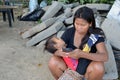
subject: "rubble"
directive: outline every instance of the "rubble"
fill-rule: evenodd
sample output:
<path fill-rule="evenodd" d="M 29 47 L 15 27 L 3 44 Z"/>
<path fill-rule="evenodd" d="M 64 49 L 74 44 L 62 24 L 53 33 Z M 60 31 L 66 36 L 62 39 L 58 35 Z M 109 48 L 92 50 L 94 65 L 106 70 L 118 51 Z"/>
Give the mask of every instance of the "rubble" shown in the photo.
<path fill-rule="evenodd" d="M 33 37 L 32 38 L 32 39 L 27 42 L 26 45 L 27 47 L 32 46 L 36 44 L 50 36 L 58 32 L 64 25 L 62 22 L 55 22 L 52 26 L 43 31 L 39 33 Z"/>
<path fill-rule="evenodd" d="M 73 24 L 73 15 L 72 17 L 65 19 L 64 23 L 68 25 L 71 24 Z"/>
<path fill-rule="evenodd" d="M 52 4 L 45 13 L 42 17 L 41 20 L 44 21 L 47 19 L 51 18 L 62 8 L 62 4 L 60 2 L 54 1 Z"/>
<path fill-rule="evenodd" d="M 48 19 L 40 24 L 39 24 L 25 32 L 21 35 L 23 39 L 27 38 L 35 34 L 36 33 L 40 32 L 41 31 L 50 26 L 54 23 L 56 19 L 54 18 L 50 18 Z"/>
<path fill-rule="evenodd" d="M 40 47 L 41 43 L 43 45 L 46 41 L 47 38 L 55 34 L 57 37 L 61 37 L 61 36 L 67 28 L 73 27 L 73 16 L 76 10 L 81 7 L 85 6 L 89 7 L 93 9 L 96 22 L 96 27 L 102 28 L 105 33 L 107 41 L 106 46 L 108 50 L 109 56 L 109 61 L 105 63 L 106 68 L 105 68 L 107 72 L 106 73 L 104 77 L 104 80 L 112 79 L 116 79 L 118 76 L 117 70 L 116 67 L 112 48 L 110 47 L 114 47 L 119 50 L 120 50 L 120 38 L 119 40 L 120 34 L 119 36 L 120 27 L 119 27 L 120 25 L 118 21 L 113 19 L 109 19 L 102 15 L 106 15 L 109 10 L 110 10 L 111 6 L 108 4 L 89 4 L 81 5 L 77 3 L 69 4 L 65 4 L 55 1 L 51 4 L 53 5 L 47 6 L 43 9 L 46 10 L 45 14 L 43 15 L 41 19 L 42 23 L 39 24 L 30 29 L 24 33 L 22 34 L 22 38 L 26 38 L 30 37 L 30 38 L 26 44 L 27 47 L 34 46 Z M 61 14 L 57 16 L 55 16 L 56 12 L 57 14 L 62 7 L 64 9 L 64 13 Z M 103 13 L 99 13 L 99 11 L 103 11 Z M 111 68 L 109 67 L 110 65 L 111 67 Z M 105 11 L 107 12 L 104 12 Z M 32 36 L 33 35 L 35 36 Z"/>
<path fill-rule="evenodd" d="M 67 27 L 73 24 L 73 18 L 74 12 L 80 7 L 85 6 L 87 5 L 79 5 L 78 1 L 77 3 L 68 4 L 64 4 L 60 2 L 56 1 L 54 1 L 51 3 L 53 4 L 42 8 L 46 11 L 45 13 L 41 18 L 42 23 L 41 23 L 37 25 L 25 32 L 21 35 L 23 39 L 29 38 L 30 39 L 26 44 L 26 46 L 32 46 L 36 44 L 45 39 L 53 34 L 55 34 L 57 30 L 55 30 L 55 32 L 51 30 L 49 31 L 50 28 L 54 28 L 53 25 L 57 25 L 55 24 L 59 22 L 63 24 L 61 25 L 65 25 L 65 27 Z M 95 9 L 95 8 L 96 7 L 94 3 L 93 5 L 94 7 L 92 7 L 95 15 L 96 20 L 97 24 L 96 22 L 97 27 L 100 27 L 101 23 L 102 23 L 100 19 L 101 19 L 101 18 L 98 11 L 96 10 L 98 9 L 102 9 L 100 8 Z M 62 14 L 55 16 L 63 7 L 64 11 Z M 106 9 L 108 10 L 108 8 L 110 6 L 106 5 L 107 7 Z M 89 5 L 89 6 L 93 6 L 91 5 L 93 4 Z M 103 4 L 99 5 L 102 6 L 102 5 Z M 46 34 L 49 33 L 48 35 Z M 104 3 L 103 5 L 105 5 Z"/>
<path fill-rule="evenodd" d="M 75 13 L 77 9 L 81 7 L 86 6 L 92 9 L 97 9 L 97 11 L 109 11 L 111 7 L 110 4 L 83 4 L 85 5 L 80 5 L 76 7 L 73 9 L 73 13 Z"/>

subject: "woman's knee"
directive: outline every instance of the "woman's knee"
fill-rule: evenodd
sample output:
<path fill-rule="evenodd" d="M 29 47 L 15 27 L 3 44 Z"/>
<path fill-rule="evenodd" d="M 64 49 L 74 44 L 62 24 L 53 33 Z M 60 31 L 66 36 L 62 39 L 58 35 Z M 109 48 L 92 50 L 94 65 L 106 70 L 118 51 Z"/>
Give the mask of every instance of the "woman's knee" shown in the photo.
<path fill-rule="evenodd" d="M 104 74 L 105 71 L 104 64 L 103 62 L 93 62 L 89 65 L 88 70 L 90 72 L 95 72 L 96 73 L 97 72 L 99 74 Z"/>
<path fill-rule="evenodd" d="M 102 80 L 102 78 L 104 74 L 105 70 L 104 67 L 104 63 L 102 62 L 91 62 L 87 69 L 87 71 L 85 75 L 86 78 L 88 78 L 88 80 Z"/>
<path fill-rule="evenodd" d="M 104 64 L 103 62 L 96 62 L 94 65 L 94 71 L 95 69 L 98 73 L 103 74 L 104 74 L 105 71 Z"/>

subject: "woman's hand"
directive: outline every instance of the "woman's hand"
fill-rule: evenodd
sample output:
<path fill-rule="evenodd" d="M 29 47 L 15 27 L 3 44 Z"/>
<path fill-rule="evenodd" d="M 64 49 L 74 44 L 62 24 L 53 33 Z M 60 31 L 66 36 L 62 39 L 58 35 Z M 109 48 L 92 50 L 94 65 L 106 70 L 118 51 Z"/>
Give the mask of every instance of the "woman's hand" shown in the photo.
<path fill-rule="evenodd" d="M 63 57 L 67 57 L 67 53 L 62 51 L 63 50 L 57 50 L 54 54 L 57 56 Z"/>
<path fill-rule="evenodd" d="M 71 52 L 66 53 L 68 57 L 74 58 L 75 59 L 79 59 L 80 57 L 80 53 L 83 52 L 79 49 L 76 49 Z"/>

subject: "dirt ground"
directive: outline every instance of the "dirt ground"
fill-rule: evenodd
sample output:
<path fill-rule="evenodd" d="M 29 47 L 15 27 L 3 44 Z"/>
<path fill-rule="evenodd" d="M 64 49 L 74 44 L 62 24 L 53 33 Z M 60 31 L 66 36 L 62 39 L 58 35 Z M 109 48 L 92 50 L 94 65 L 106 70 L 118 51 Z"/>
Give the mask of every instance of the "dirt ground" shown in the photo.
<path fill-rule="evenodd" d="M 20 31 L 21 32 L 30 28 L 37 24 L 33 22 L 26 22 L 18 21 L 16 18 L 14 23 L 13 21 L 13 27 L 11 28 L 9 27 L 8 22 L 3 22 L 2 17 L 0 14 L 0 80 L 33 80 L 54 80 L 49 70 L 47 65 L 51 55 L 49 53 L 45 52 L 44 54 L 43 49 L 44 46 L 42 44 L 39 48 L 35 47 L 26 47 L 25 45 L 27 41 L 27 39 L 22 39 L 20 35 Z"/>
<path fill-rule="evenodd" d="M 44 53 L 43 51 L 44 45 L 41 44 L 39 47 L 26 47 L 26 45 L 25 45 L 28 40 L 29 39 L 22 39 L 20 33 L 25 31 L 32 27 L 33 27 L 38 23 L 33 22 L 29 22 L 19 21 L 17 20 L 17 16 L 20 15 L 22 10 L 20 9 L 16 9 L 14 13 L 15 13 L 15 21 L 11 24 L 13 24 L 13 27 L 10 28 L 8 22 L 9 21 L 5 22 L 2 20 L 2 16 L 0 13 L 0 80 L 33 80 L 54 80 L 54 79 L 51 74 L 48 68 L 48 62 L 51 56 L 50 54 L 46 52 Z"/>

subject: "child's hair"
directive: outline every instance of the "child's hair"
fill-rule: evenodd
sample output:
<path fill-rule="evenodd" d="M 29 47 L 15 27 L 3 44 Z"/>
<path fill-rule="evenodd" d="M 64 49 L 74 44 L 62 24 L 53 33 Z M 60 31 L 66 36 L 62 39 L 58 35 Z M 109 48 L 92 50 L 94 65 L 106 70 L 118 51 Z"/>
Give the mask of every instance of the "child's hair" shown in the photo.
<path fill-rule="evenodd" d="M 53 54 L 56 53 L 54 52 L 58 50 L 53 46 L 57 43 L 53 40 L 51 39 L 54 37 L 49 37 L 51 38 L 48 38 L 45 44 L 44 50 L 45 50 Z"/>

